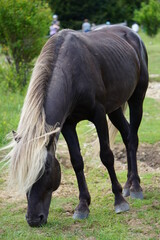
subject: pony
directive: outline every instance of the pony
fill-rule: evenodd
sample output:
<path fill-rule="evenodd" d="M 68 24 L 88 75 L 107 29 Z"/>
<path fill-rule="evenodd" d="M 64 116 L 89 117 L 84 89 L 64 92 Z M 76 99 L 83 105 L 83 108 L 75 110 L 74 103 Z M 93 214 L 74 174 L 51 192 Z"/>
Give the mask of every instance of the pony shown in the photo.
<path fill-rule="evenodd" d="M 84 219 L 88 217 L 91 200 L 84 174 L 84 165 L 80 150 L 76 128 L 77 123 L 85 119 L 92 122 L 95 126 L 100 144 L 100 159 L 108 171 L 111 180 L 112 190 L 115 198 L 114 202 L 115 212 L 118 213 L 129 210 L 129 205 L 125 198 L 128 196 L 135 198 L 143 199 L 143 191 L 140 185 L 140 178 L 138 174 L 136 155 L 138 144 L 138 129 L 141 122 L 143 110 L 143 103 L 148 84 L 148 59 L 146 49 L 140 37 L 129 28 L 122 26 L 110 26 L 99 30 L 86 33 L 83 33 L 68 29 L 64 29 L 48 39 L 41 52 L 34 67 L 30 82 L 23 106 L 17 131 L 13 133 L 13 138 L 9 146 L 11 149 L 6 158 L 9 162 L 10 166 L 10 182 L 19 189 L 18 190 L 26 193 L 28 206 L 27 210 L 26 219 L 29 225 L 33 227 L 41 226 L 47 222 L 52 193 L 59 187 L 61 178 L 61 172 L 60 165 L 55 156 L 56 145 L 61 131 L 68 146 L 71 162 L 76 175 L 79 191 L 79 202 L 75 210 L 73 217 L 75 219 Z M 114 157 L 110 145 L 108 125 L 105 115 L 108 115 L 109 119 L 113 125 L 120 133 L 126 148 L 128 167 L 127 181 L 122 192 L 122 188 L 117 178 L 114 166 Z M 124 116 L 124 105 L 128 103 L 130 115 L 129 123 Z"/>

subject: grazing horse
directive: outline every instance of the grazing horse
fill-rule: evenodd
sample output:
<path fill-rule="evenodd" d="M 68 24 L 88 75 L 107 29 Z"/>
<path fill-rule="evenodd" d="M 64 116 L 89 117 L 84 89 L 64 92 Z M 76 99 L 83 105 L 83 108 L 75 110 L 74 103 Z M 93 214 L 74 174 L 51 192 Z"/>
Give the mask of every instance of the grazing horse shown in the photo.
<path fill-rule="evenodd" d="M 127 27 L 113 26 L 86 33 L 82 33 L 71 30 L 63 30 L 58 33 L 49 39 L 43 48 L 35 65 L 23 107 L 18 128 L 10 145 L 12 148 L 7 157 L 10 163 L 10 174 L 11 182 L 27 194 L 28 208 L 26 216 L 27 221 L 30 226 L 39 226 L 47 222 L 52 192 L 56 190 L 60 184 L 61 174 L 60 166 L 55 157 L 56 144 L 61 131 L 67 143 L 71 160 L 77 179 L 79 190 L 79 203 L 75 210 L 73 217 L 75 219 L 83 219 L 88 216 L 91 199 L 87 186 L 83 170 L 84 166 L 83 159 L 80 152 L 80 148 L 76 131 L 76 126 L 79 121 L 86 119 L 92 122 L 96 128 L 100 145 L 100 157 L 102 162 L 107 169 L 111 180 L 112 190 L 115 196 L 115 202 L 114 204 L 116 213 L 128 211 L 129 205 L 123 196 L 129 196 L 142 199 L 143 195 L 137 168 L 136 154 L 138 146 L 138 137 L 137 133 L 142 117 L 143 102 L 148 84 L 148 63 L 146 49 L 140 37 Z M 108 127 L 106 119 L 106 113 L 115 127 L 120 131 L 127 152 L 128 170 L 127 180 L 122 195 L 122 187 L 118 181 L 114 168 L 114 157 L 110 148 Z M 122 108 L 127 101 L 130 112 L 130 120 L 129 124 L 124 116 Z"/>

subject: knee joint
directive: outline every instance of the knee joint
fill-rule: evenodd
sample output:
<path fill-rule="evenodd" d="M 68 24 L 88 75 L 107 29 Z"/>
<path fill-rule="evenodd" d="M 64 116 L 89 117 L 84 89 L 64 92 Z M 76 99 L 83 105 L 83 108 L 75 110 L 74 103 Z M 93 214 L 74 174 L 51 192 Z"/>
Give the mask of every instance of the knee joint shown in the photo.
<path fill-rule="evenodd" d="M 113 154 L 111 150 L 107 150 L 109 151 L 101 151 L 100 153 L 100 157 L 102 162 L 106 167 L 109 166 L 113 166 L 114 162 L 114 158 Z"/>

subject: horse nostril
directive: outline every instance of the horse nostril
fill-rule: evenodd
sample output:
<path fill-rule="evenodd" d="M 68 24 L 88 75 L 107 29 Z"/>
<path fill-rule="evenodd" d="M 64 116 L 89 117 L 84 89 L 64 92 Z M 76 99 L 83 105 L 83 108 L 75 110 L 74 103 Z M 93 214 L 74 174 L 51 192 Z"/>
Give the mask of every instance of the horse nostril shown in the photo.
<path fill-rule="evenodd" d="M 42 222 L 44 219 L 44 214 L 40 214 L 39 217 L 40 221 Z"/>

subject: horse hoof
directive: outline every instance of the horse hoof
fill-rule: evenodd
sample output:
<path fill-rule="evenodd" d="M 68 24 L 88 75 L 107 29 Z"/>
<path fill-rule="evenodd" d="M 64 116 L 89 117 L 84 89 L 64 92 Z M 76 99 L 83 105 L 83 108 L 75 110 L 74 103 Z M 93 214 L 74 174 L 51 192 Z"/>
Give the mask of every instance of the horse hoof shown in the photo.
<path fill-rule="evenodd" d="M 128 188 L 124 188 L 122 193 L 123 197 L 127 197 L 130 196 L 130 189 Z"/>
<path fill-rule="evenodd" d="M 73 217 L 74 220 L 79 220 L 86 219 L 88 216 L 89 215 L 89 211 L 85 210 L 87 211 L 82 212 L 80 211 L 75 211 Z"/>
<path fill-rule="evenodd" d="M 129 209 L 129 204 L 127 202 L 123 202 L 120 204 L 115 206 L 115 211 L 117 214 L 123 212 L 130 210 Z"/>
<path fill-rule="evenodd" d="M 130 191 L 130 197 L 134 199 L 141 199 L 141 201 L 144 197 L 143 196 L 143 192 L 142 191 L 136 192 Z"/>

